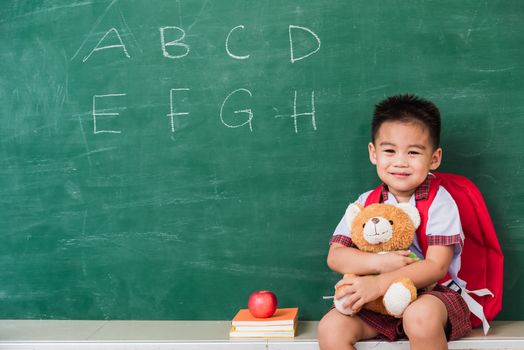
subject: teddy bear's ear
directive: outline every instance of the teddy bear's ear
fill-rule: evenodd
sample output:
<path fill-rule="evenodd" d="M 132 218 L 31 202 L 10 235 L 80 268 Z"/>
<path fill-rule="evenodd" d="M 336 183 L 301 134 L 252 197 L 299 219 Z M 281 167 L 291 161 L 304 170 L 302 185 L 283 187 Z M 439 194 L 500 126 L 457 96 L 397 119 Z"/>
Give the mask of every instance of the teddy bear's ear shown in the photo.
<path fill-rule="evenodd" d="M 355 203 L 351 203 L 346 210 L 346 216 L 345 214 L 346 221 L 350 229 L 351 229 L 352 223 L 354 219 L 363 208 L 363 206 L 359 204 Z"/>
<path fill-rule="evenodd" d="M 395 205 L 400 208 L 409 216 L 413 223 L 416 229 L 419 227 L 421 219 L 420 220 L 420 215 L 417 208 L 412 205 L 408 203 L 399 203 Z"/>

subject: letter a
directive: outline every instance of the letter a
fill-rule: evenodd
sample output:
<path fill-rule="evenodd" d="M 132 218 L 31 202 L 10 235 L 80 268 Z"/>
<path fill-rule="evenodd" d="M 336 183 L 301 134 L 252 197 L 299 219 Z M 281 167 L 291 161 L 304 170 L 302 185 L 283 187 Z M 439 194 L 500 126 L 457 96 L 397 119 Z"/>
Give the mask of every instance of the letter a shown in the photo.
<path fill-rule="evenodd" d="M 112 29 L 108 30 L 105 34 L 99 41 L 95 47 L 88 55 L 84 57 L 82 61 L 86 62 L 95 51 L 100 51 L 105 49 L 116 48 L 122 48 L 123 51 L 127 58 L 131 58 L 123 42 L 119 33 L 116 29 L 117 28 L 110 28 Z M 119 45 L 112 45 L 100 46 L 100 45 L 111 32 L 114 32 L 117 38 L 120 43 Z"/>
<path fill-rule="evenodd" d="M 312 55 L 318 51 L 319 51 L 321 44 L 321 42 L 318 36 L 314 32 L 307 28 L 293 25 L 289 25 L 289 29 L 290 51 L 290 55 L 291 63 L 304 59 Z M 316 39 L 317 43 L 317 47 L 308 53 L 304 55 L 299 57 L 295 57 L 294 50 L 293 37 L 292 30 L 296 30 L 299 29 L 307 32 Z"/>

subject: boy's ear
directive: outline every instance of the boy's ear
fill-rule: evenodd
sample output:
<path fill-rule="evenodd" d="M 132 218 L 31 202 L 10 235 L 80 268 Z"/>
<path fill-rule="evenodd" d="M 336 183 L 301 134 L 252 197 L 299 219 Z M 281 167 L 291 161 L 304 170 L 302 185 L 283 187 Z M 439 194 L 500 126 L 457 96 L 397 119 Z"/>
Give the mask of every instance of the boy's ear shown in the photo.
<path fill-rule="evenodd" d="M 377 164 L 376 150 L 373 143 L 371 141 L 368 145 L 369 157 L 372 164 L 375 165 Z"/>
<path fill-rule="evenodd" d="M 439 148 L 433 152 L 431 160 L 430 169 L 431 170 L 435 170 L 440 166 L 442 159 L 442 148 Z"/>

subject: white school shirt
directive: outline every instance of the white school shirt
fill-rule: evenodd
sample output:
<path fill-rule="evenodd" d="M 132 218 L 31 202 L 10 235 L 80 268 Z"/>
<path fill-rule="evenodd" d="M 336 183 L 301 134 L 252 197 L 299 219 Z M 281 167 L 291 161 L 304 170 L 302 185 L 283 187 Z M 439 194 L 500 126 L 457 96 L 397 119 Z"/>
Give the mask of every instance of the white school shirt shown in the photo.
<path fill-rule="evenodd" d="M 467 283 L 457 277 L 461 264 L 460 254 L 461 255 L 464 237 L 457 205 L 447 190 L 443 187 L 439 186 L 437 193 L 428 211 L 428 216 L 426 228 L 426 234 L 430 243 L 432 238 L 458 236 L 457 242 L 453 244 L 454 246 L 454 254 L 448 271 L 452 279 L 463 289 Z M 351 238 L 351 230 L 346 221 L 345 213 L 340 222 L 336 228 L 333 237 L 340 235 Z M 415 235 L 414 240 L 409 250 L 417 255 L 420 259 L 424 259 L 418 240 L 417 235 Z M 360 204 L 364 206 L 368 197 L 372 191 L 369 191 L 359 196 L 355 203 Z M 384 204 L 397 204 L 398 202 L 392 193 L 388 191 L 388 197 Z M 416 206 L 415 194 L 413 194 L 408 202 L 412 205 Z"/>

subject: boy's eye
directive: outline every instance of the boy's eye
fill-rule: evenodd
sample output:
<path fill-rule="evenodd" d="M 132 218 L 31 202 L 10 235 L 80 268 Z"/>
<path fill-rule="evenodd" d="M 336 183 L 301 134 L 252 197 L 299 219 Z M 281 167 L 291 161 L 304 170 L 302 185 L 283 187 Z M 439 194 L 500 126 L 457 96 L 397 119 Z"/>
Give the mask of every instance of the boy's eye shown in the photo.
<path fill-rule="evenodd" d="M 409 154 L 412 155 L 416 155 L 420 154 L 420 152 L 414 151 L 410 151 Z"/>
<path fill-rule="evenodd" d="M 385 149 L 384 152 L 387 153 L 393 153 L 396 152 L 392 149 Z"/>

